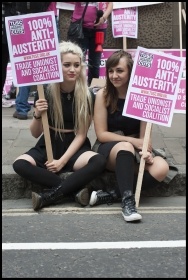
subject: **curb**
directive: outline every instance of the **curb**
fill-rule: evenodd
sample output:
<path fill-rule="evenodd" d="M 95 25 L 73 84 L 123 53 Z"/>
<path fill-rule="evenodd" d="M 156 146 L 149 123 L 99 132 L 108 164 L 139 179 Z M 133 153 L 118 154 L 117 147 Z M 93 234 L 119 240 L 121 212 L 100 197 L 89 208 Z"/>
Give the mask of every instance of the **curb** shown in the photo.
<path fill-rule="evenodd" d="M 31 198 L 31 194 L 32 190 L 40 191 L 41 186 L 32 183 L 22 178 L 17 174 L 13 171 L 12 165 L 4 165 L 2 168 L 2 199 L 5 200 L 12 199 Z M 158 186 L 154 189 L 150 189 L 149 191 L 142 191 L 142 196 L 151 197 L 158 197 L 181 196 L 186 196 L 186 169 L 185 165 L 177 165 L 179 172 L 171 182 L 167 184 L 163 182 Z M 94 189 L 97 190 L 105 188 L 107 189 L 113 189 L 116 183 L 114 174 L 109 172 L 105 174 L 100 176 L 87 185 L 90 186 Z M 72 173 L 65 173 L 60 175 L 63 180 Z"/>

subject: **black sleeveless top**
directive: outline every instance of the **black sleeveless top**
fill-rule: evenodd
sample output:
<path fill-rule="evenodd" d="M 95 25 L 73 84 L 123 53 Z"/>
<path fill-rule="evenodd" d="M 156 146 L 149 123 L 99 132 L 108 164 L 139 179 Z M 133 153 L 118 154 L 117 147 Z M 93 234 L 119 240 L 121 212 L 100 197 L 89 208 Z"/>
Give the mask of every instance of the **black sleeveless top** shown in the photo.
<path fill-rule="evenodd" d="M 122 115 L 125 99 L 118 99 L 118 104 L 117 102 L 118 107 L 118 111 L 117 109 L 114 113 L 110 113 L 109 107 L 107 110 L 108 110 L 107 124 L 108 126 L 108 131 L 112 132 L 120 130 L 123 131 L 125 136 L 131 135 L 134 134 L 139 134 L 140 130 L 140 120 L 133 118 L 127 117 Z"/>
<path fill-rule="evenodd" d="M 74 104 L 74 91 L 73 91 L 68 94 L 66 93 L 62 93 L 61 95 L 61 99 L 63 114 L 64 125 L 64 129 L 74 129 L 74 111 L 75 113 Z M 49 109 L 47 110 L 48 122 L 49 126 L 54 127 L 54 126 L 50 117 L 50 114 Z M 37 100 L 39 99 L 38 92 L 37 92 L 34 99 L 34 107 Z M 48 101 L 48 97 L 46 93 L 45 88 L 44 89 L 44 94 L 47 101 Z"/>

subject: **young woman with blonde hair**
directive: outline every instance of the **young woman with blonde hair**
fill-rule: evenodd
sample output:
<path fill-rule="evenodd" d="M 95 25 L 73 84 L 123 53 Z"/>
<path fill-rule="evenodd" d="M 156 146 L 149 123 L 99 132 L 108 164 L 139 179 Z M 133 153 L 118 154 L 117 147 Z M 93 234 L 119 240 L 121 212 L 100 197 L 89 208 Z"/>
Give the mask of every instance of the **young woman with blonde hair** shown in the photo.
<path fill-rule="evenodd" d="M 60 199 L 67 195 L 80 191 L 85 185 L 95 178 L 104 170 L 106 161 L 104 157 L 92 151 L 90 142 L 87 137 L 87 133 L 92 120 L 92 98 L 87 87 L 86 72 L 86 66 L 84 62 L 83 52 L 79 46 L 71 42 L 66 42 L 62 41 L 59 45 L 61 57 L 63 75 L 64 79 L 63 82 L 50 84 L 44 87 L 45 99 L 35 98 L 34 108 L 35 107 L 33 120 L 30 126 L 31 134 L 36 138 L 40 137 L 36 145 L 27 152 L 17 158 L 13 164 L 14 171 L 24 178 L 33 182 L 41 185 L 45 188 L 49 188 L 49 191 L 40 193 L 32 192 L 32 197 L 33 209 L 37 210 L 41 208 L 55 203 Z M 53 154 L 53 161 L 48 163 L 41 116 L 43 111 L 47 111 Z M 63 182 L 59 175 L 60 172 L 74 172 L 66 178 Z M 88 200 L 85 204 L 87 206 Z"/>

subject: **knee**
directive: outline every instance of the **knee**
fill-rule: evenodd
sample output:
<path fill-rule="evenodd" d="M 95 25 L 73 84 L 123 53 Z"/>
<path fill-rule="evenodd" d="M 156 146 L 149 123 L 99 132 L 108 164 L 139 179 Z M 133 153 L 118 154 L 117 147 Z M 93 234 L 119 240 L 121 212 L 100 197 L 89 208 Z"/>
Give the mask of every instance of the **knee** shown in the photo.
<path fill-rule="evenodd" d="M 22 167 L 22 164 L 19 162 L 22 160 L 16 160 L 16 162 L 15 160 L 13 164 L 12 164 L 14 171 L 18 174 L 19 174 Z"/>
<path fill-rule="evenodd" d="M 152 177 L 153 175 L 157 181 L 162 182 L 165 178 L 167 175 L 169 171 L 169 166 L 167 162 L 161 157 L 158 157 L 158 156 L 154 158 L 154 163 L 155 163 L 150 173 L 152 173 Z"/>
<path fill-rule="evenodd" d="M 123 150 L 128 151 L 134 154 L 135 152 L 134 151 L 134 147 L 131 143 L 127 142 L 119 142 L 119 143 L 115 145 L 115 149 L 117 149 L 117 151 Z"/>
<path fill-rule="evenodd" d="M 164 160 L 163 164 L 161 168 L 161 172 L 160 177 L 161 177 L 161 181 L 163 181 L 167 175 L 169 171 L 169 167 L 168 163 Z"/>
<path fill-rule="evenodd" d="M 97 154 L 93 156 L 90 160 L 94 163 L 97 170 L 102 171 L 104 170 L 106 166 L 106 162 L 107 162 L 105 157 L 104 156 L 100 154 Z"/>
<path fill-rule="evenodd" d="M 30 169 L 30 167 L 31 163 L 30 163 L 26 160 L 22 159 L 19 159 L 15 160 L 15 161 L 12 166 L 13 166 L 14 171 L 19 175 L 21 175 L 25 172 Z"/>

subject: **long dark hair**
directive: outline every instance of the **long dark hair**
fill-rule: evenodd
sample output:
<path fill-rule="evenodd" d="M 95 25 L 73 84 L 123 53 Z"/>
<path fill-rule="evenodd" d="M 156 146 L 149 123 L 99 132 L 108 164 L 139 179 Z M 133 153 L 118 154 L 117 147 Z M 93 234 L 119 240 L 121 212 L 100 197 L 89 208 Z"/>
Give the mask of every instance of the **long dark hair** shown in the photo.
<path fill-rule="evenodd" d="M 117 66 L 121 58 L 124 57 L 126 58 L 127 65 L 129 73 L 129 77 L 128 82 L 129 83 L 130 78 L 132 70 L 133 64 L 133 60 L 131 54 L 123 50 L 120 50 L 116 51 L 107 59 L 106 64 L 106 86 L 104 90 L 104 94 L 105 102 L 106 106 L 110 108 L 110 112 L 113 113 L 116 109 L 117 111 L 117 106 L 118 96 L 117 91 L 113 84 L 111 82 L 109 78 L 109 69 L 111 69 L 113 67 Z"/>

